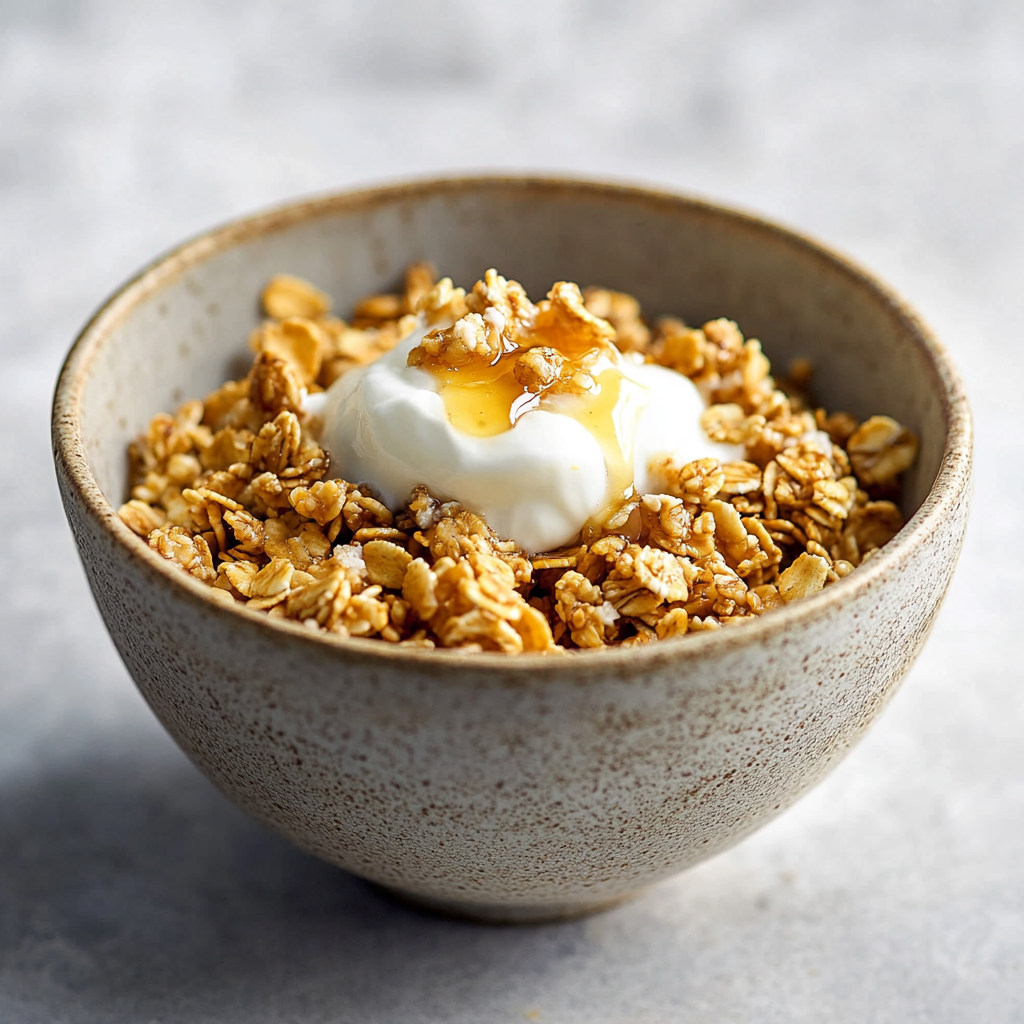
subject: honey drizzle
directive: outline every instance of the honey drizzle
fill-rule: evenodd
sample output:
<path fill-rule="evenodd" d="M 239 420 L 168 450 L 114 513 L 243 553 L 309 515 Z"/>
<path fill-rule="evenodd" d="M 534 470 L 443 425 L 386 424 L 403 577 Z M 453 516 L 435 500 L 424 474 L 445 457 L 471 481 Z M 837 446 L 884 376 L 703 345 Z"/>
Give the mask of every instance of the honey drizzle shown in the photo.
<path fill-rule="evenodd" d="M 615 413 L 628 413 L 629 393 L 645 392 L 646 388 L 624 376 L 615 365 L 619 354 L 611 345 L 606 348 L 585 347 L 559 324 L 551 324 L 547 330 L 522 339 L 522 346 L 503 341 L 502 352 L 491 363 L 481 359 L 452 368 L 437 360 L 426 360 L 422 366 L 434 376 L 450 422 L 459 431 L 475 437 L 493 437 L 512 429 L 520 417 L 531 410 L 547 408 L 577 420 L 600 445 L 608 474 L 607 504 L 591 523 L 597 529 L 633 496 L 633 456 L 630 430 L 624 438 Z M 522 352 L 538 344 L 556 348 L 566 360 L 565 370 L 559 382 L 549 389 L 533 392 L 517 380 L 513 369 Z M 586 390 L 566 386 L 566 381 L 581 372 L 588 375 L 593 385 Z"/>
<path fill-rule="evenodd" d="M 494 363 L 476 362 L 455 368 L 435 365 L 427 367 L 438 382 L 438 390 L 444 402 L 449 420 L 456 429 L 473 436 L 486 437 L 497 435 L 511 429 L 519 417 L 539 404 L 541 395 L 528 392 L 514 376 L 514 365 L 521 351 L 517 348 L 502 353 Z"/>
<path fill-rule="evenodd" d="M 577 420 L 594 438 L 601 447 L 609 477 L 607 494 L 610 511 L 620 505 L 632 492 L 634 473 L 631 438 L 622 438 L 615 416 L 624 387 L 633 390 L 643 390 L 643 386 L 627 379 L 617 369 L 610 367 L 597 375 L 595 379 L 597 390 L 579 399 L 561 411 Z"/>

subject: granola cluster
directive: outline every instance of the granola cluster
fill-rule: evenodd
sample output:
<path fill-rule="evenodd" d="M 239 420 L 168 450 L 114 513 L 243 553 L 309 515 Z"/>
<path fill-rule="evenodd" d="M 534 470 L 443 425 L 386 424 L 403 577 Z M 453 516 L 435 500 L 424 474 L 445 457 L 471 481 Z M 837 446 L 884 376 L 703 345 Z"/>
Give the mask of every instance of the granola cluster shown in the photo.
<path fill-rule="evenodd" d="M 864 563 L 900 530 L 899 476 L 916 458 L 917 440 L 886 415 L 863 421 L 806 405 L 809 366 L 794 364 L 786 392 L 776 386 L 758 340 L 744 338 L 735 322 L 720 318 L 695 329 L 670 316 L 648 324 L 633 296 L 559 282 L 542 303 L 532 304 L 521 287 L 491 271 L 468 293 L 418 263 L 407 270 L 403 293 L 370 296 L 358 304 L 349 323 L 330 315 L 331 299 L 301 278 L 275 276 L 261 296 L 267 318 L 249 340 L 255 356 L 249 375 L 179 409 L 176 415 L 159 414 L 131 447 L 131 495 L 118 514 L 150 547 L 211 588 L 219 599 L 301 622 L 311 629 L 419 646 L 520 653 L 635 645 L 740 623 L 819 591 Z M 367 488 L 328 477 L 329 455 L 318 445 L 303 412 L 304 397 L 386 352 L 416 327 L 420 317 L 435 327 L 409 357 L 414 364 L 514 351 L 524 324 L 573 336 L 585 347 L 613 346 L 692 378 L 708 404 L 701 421 L 711 439 L 744 446 L 744 460 L 723 463 L 707 458 L 681 464 L 666 458 L 654 468 L 661 492 L 634 495 L 570 547 L 534 556 L 495 534 L 478 514 L 417 487 L 402 508 L 388 509 Z M 527 390 L 587 387 L 568 372 L 557 348 L 533 345 L 517 356 L 515 376 Z"/>

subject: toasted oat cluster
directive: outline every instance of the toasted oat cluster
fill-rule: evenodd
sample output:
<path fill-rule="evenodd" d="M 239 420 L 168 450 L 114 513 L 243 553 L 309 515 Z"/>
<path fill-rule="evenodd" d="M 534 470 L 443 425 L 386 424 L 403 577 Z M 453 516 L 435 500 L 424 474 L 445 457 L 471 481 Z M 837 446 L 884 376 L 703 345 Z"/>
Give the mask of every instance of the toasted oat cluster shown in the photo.
<path fill-rule="evenodd" d="M 428 335 L 421 349 L 475 345 L 473 313 L 496 287 L 503 303 L 529 302 L 521 288 L 491 273 L 468 294 L 424 263 L 409 267 L 402 294 L 372 295 L 358 304 L 349 323 L 330 315 L 331 299 L 307 282 L 284 274 L 271 280 L 261 297 L 267 318 L 249 339 L 256 356 L 248 376 L 154 420 L 131 448 L 132 488 L 118 515 L 150 547 L 211 588 L 219 599 L 304 623 L 314 630 L 417 646 L 520 653 L 636 645 L 741 623 L 840 580 L 868 559 L 904 525 L 896 499 L 901 475 L 915 460 L 918 440 L 892 418 L 876 415 L 860 424 L 849 415 L 808 408 L 804 398 L 811 367 L 795 363 L 785 391 L 776 386 L 758 340 L 744 338 L 735 322 L 719 318 L 696 328 L 670 317 L 647 323 L 634 297 L 601 288 L 585 288 L 576 319 L 605 341 L 692 378 L 708 404 L 701 423 L 711 439 L 744 446 L 745 460 L 723 463 L 707 458 L 681 465 L 666 458 L 655 469 L 661 492 L 632 495 L 602 526 L 566 548 L 534 556 L 495 534 L 478 514 L 417 487 L 402 508 L 386 508 L 369 489 L 328 477 L 329 455 L 313 439 L 303 415 L 304 394 L 324 389 L 349 369 L 372 362 L 415 328 L 420 314 L 428 325 L 457 322 Z M 538 349 L 524 364 L 524 374 L 554 374 Z M 549 308 L 579 306 L 578 298 L 551 293 Z"/>

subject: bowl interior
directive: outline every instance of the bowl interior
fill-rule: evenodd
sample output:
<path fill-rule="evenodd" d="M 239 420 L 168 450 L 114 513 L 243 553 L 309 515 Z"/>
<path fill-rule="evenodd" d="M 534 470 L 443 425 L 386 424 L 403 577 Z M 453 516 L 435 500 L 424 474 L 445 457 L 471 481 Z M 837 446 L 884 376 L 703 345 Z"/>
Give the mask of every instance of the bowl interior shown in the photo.
<path fill-rule="evenodd" d="M 536 301 L 557 279 L 604 285 L 636 294 L 647 316 L 674 313 L 695 324 L 720 315 L 735 319 L 748 337 L 759 337 L 778 375 L 794 357 L 810 357 L 816 368 L 813 397 L 831 411 L 846 410 L 859 417 L 885 412 L 914 430 L 922 440 L 919 461 L 906 480 L 904 510 L 909 515 L 922 504 L 938 472 L 949 428 L 942 371 L 918 322 L 887 291 L 857 269 L 806 240 L 754 218 L 672 196 L 607 186 L 532 180 L 481 179 L 476 181 L 428 183 L 313 201 L 253 218 L 190 242 L 140 276 L 97 317 L 80 348 L 80 424 L 88 461 L 104 495 L 115 508 L 126 497 L 127 445 L 158 411 L 172 411 L 184 400 L 201 396 L 248 367 L 247 333 L 259 322 L 258 294 L 269 277 L 281 271 L 307 277 L 334 296 L 336 312 L 345 317 L 358 297 L 396 286 L 407 263 L 426 258 L 458 284 L 469 286 L 490 266 L 521 281 Z"/>

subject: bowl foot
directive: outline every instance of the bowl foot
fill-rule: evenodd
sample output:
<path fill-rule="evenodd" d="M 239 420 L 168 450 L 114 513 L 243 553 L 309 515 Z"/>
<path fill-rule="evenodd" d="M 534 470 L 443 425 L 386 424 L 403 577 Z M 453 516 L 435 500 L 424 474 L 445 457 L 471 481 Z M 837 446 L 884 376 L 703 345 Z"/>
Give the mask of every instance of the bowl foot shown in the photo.
<path fill-rule="evenodd" d="M 425 912 L 445 917 L 481 923 L 506 925 L 537 924 L 571 920 L 610 909 L 636 897 L 639 891 L 595 901 L 573 901 L 538 904 L 515 904 L 489 903 L 438 898 L 415 894 L 399 888 L 379 884 L 377 888 L 399 902 Z"/>

